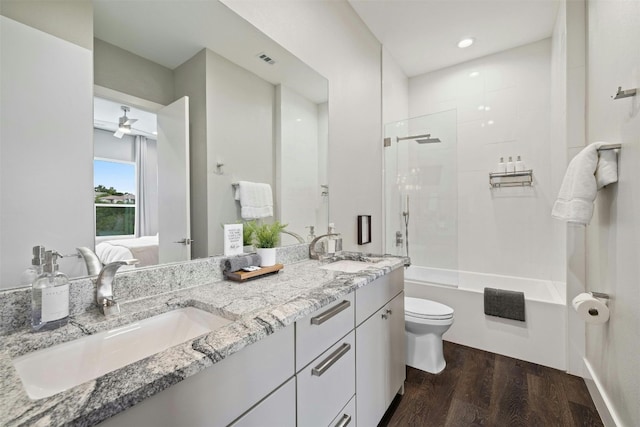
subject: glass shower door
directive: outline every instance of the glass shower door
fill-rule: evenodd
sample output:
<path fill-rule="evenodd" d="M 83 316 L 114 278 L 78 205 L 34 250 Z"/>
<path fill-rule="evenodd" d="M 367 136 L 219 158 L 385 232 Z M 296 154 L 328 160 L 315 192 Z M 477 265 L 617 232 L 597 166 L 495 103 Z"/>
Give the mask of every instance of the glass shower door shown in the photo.
<path fill-rule="evenodd" d="M 449 110 L 392 123 L 385 125 L 384 172 L 385 198 L 385 249 L 387 253 L 410 256 L 413 265 L 432 268 L 457 269 L 458 254 L 457 145 L 456 110 Z"/>

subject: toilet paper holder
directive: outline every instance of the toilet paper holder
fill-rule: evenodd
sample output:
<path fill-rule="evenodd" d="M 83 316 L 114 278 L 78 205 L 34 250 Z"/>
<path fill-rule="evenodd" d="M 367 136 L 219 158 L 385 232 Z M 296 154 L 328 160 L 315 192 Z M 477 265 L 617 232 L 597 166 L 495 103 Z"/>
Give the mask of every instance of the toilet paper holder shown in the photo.
<path fill-rule="evenodd" d="M 608 294 L 597 292 L 589 292 L 594 298 L 607 299 L 607 300 L 611 298 L 610 297 Z"/>

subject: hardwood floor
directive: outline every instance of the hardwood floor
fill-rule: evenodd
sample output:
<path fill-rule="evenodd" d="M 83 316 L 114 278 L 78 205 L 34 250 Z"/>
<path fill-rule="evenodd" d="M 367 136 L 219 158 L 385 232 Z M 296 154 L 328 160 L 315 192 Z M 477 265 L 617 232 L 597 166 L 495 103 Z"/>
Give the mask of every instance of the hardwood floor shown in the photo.
<path fill-rule="evenodd" d="M 603 426 L 583 379 L 553 369 L 511 358 L 451 343 L 445 341 L 444 350 L 447 367 L 440 375 L 434 375 L 408 367 L 404 396 L 397 396 L 378 427 L 404 426 L 447 427 L 482 426 L 508 427 L 517 426 L 536 427 Z"/>

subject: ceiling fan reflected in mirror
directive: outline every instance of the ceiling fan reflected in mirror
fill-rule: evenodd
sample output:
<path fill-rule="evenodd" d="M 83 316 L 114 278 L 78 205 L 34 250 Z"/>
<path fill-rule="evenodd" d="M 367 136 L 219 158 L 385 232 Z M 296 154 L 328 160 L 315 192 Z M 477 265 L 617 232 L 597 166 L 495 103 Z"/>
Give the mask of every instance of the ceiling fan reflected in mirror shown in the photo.
<path fill-rule="evenodd" d="M 122 117 L 119 117 L 118 125 L 118 129 L 113 135 L 118 138 L 122 138 L 124 134 L 131 134 L 131 125 L 139 119 L 134 119 L 127 117 L 127 112 L 130 112 L 130 107 L 124 106 L 120 106 L 124 113 Z"/>

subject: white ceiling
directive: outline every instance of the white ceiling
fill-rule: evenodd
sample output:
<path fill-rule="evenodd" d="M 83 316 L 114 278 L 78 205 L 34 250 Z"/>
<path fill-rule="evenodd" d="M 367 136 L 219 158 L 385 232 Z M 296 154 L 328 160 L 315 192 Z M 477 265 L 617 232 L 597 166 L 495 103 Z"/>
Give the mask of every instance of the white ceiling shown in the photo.
<path fill-rule="evenodd" d="M 326 102 L 328 97 L 327 80 L 297 58 L 218 1 L 148 0 L 143 1 L 127 0 L 120 1 L 106 0 L 93 0 L 94 12 L 94 31 L 95 37 L 171 69 L 176 68 L 206 47 L 273 84 L 282 84 L 317 103 Z M 276 61 L 275 65 L 266 64 L 256 56 L 264 52 Z"/>
<path fill-rule="evenodd" d="M 550 37 L 552 33 L 559 4 L 558 0 L 347 0 L 373 33 L 382 43 L 407 76 L 411 77 Z M 475 37 L 475 43 L 469 48 L 461 49 L 456 46 L 459 41 L 468 37 Z"/>

